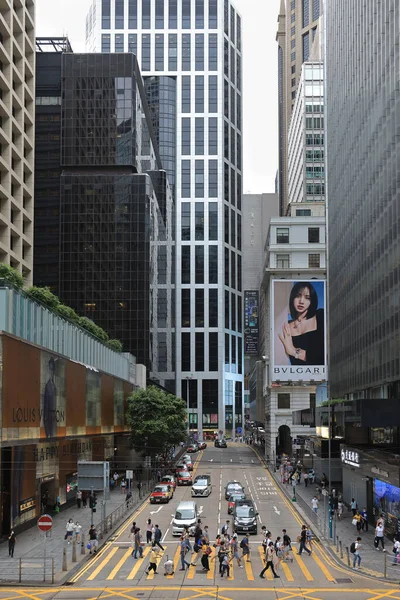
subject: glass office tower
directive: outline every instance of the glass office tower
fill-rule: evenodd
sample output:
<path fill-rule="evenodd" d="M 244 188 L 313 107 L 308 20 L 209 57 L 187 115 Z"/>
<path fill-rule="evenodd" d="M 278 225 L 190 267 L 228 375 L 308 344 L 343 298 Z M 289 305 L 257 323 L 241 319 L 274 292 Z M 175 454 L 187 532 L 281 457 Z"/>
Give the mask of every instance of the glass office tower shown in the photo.
<path fill-rule="evenodd" d="M 222 430 L 229 434 L 243 425 L 243 328 L 241 220 L 242 182 L 242 69 L 241 18 L 229 0 L 94 0 L 86 19 L 87 50 L 99 52 L 132 52 L 136 54 L 144 78 L 174 80 L 176 87 L 175 177 L 174 183 L 177 217 L 176 278 L 176 355 L 177 392 L 189 402 L 191 432 L 200 435 Z M 169 139 L 160 120 L 159 138 Z M 160 94 L 160 108 L 164 102 Z"/>

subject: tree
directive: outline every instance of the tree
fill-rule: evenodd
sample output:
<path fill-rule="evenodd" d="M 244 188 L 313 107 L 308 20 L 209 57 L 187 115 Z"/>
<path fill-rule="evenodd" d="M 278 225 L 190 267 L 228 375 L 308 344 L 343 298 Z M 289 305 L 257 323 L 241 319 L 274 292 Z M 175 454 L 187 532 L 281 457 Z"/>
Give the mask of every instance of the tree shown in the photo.
<path fill-rule="evenodd" d="M 81 327 L 95 336 L 103 342 L 108 342 L 109 338 L 108 334 L 100 327 L 93 322 L 93 321 L 86 317 L 79 317 L 78 323 Z"/>
<path fill-rule="evenodd" d="M 146 389 L 140 389 L 131 394 L 128 399 L 127 421 L 131 429 L 131 440 L 132 446 L 136 451 L 144 456 L 163 455 L 166 459 L 171 448 L 186 438 L 186 422 L 187 416 L 185 403 L 182 399 L 167 393 L 154 386 L 150 386 Z"/>
<path fill-rule="evenodd" d="M 5 264 L 0 264 L 0 279 L 4 279 L 19 289 L 23 289 L 24 281 L 22 276 L 17 270 L 10 266 Z"/>
<path fill-rule="evenodd" d="M 37 301 L 54 311 L 57 311 L 57 309 L 60 304 L 60 300 L 56 295 L 52 293 L 49 287 L 42 287 L 32 286 L 26 290 L 27 295 L 32 299 Z"/>
<path fill-rule="evenodd" d="M 107 341 L 107 347 L 117 352 L 121 353 L 123 349 L 123 346 L 120 340 L 115 339 L 111 339 Z"/>
<path fill-rule="evenodd" d="M 57 308 L 57 312 L 60 316 L 69 320 L 77 324 L 78 324 L 79 318 L 78 314 L 70 307 L 63 304 L 60 304 Z"/>

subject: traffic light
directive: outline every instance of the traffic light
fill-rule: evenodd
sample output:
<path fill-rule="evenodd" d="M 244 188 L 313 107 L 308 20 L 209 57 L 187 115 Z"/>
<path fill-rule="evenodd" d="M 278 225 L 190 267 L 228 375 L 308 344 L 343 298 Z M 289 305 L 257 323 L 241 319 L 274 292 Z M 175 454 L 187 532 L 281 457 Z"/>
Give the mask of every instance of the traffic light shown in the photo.
<path fill-rule="evenodd" d="M 97 501 L 97 497 L 95 493 L 94 493 L 90 496 L 89 501 L 89 505 L 92 511 L 92 512 L 96 512 Z"/>

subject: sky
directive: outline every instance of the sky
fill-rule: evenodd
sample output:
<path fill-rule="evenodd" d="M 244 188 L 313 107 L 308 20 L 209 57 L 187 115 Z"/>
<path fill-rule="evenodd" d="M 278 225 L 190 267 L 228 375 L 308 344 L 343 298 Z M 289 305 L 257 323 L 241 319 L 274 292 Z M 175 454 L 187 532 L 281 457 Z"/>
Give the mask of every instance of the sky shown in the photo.
<path fill-rule="evenodd" d="M 244 193 L 272 193 L 275 188 L 275 179 L 278 162 L 278 125 L 277 84 L 277 45 L 275 40 L 280 0 L 233 0 L 237 10 L 241 13 L 243 21 L 243 160 L 244 179 L 243 188 Z M 36 8 L 37 36 L 47 37 L 67 35 L 75 52 L 85 52 L 85 19 L 91 0 L 36 0 Z"/>

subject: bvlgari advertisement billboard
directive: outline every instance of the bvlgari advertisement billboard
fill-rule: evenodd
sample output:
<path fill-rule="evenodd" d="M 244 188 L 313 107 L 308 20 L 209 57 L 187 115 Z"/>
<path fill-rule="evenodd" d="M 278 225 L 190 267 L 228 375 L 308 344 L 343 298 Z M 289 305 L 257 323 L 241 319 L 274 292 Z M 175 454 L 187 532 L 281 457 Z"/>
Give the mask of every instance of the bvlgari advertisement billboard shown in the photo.
<path fill-rule="evenodd" d="M 296 280 L 272 280 L 272 381 L 312 381 L 319 382 L 327 379 L 326 350 L 326 286 L 323 280 L 300 281 Z"/>

